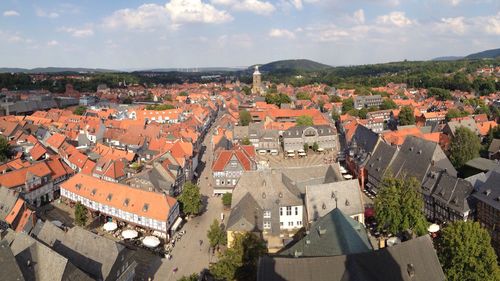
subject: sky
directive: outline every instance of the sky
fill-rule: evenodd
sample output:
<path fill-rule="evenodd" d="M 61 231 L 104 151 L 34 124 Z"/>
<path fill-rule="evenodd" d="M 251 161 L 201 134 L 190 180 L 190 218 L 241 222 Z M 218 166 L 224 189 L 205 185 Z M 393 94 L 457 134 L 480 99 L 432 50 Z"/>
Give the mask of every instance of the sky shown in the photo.
<path fill-rule="evenodd" d="M 365 64 L 405 60 L 425 60 L 440 56 L 465 55 L 479 51 L 500 47 L 500 0 L 149 0 L 0 0 L 0 67 L 19 67 L 28 68 L 53 66 L 119 69 L 218 67 L 239 67 L 285 59 L 309 59 L 334 66 Z"/>

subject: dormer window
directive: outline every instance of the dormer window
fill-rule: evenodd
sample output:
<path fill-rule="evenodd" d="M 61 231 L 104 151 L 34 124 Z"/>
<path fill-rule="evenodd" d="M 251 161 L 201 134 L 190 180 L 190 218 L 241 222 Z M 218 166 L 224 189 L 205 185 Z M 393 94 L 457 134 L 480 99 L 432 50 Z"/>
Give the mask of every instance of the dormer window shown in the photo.
<path fill-rule="evenodd" d="M 113 195 L 111 193 L 109 194 L 108 195 L 106 199 L 107 201 L 111 201 Z"/>
<path fill-rule="evenodd" d="M 129 203 L 129 199 L 127 198 L 126 198 L 123 203 L 123 206 L 127 207 Z"/>
<path fill-rule="evenodd" d="M 75 188 L 78 190 L 82 189 L 81 188 L 81 184 L 77 183 L 79 184 L 75 184 Z"/>
<path fill-rule="evenodd" d="M 91 195 L 94 196 L 95 196 L 97 190 L 95 189 L 94 188 L 91 192 Z"/>
<path fill-rule="evenodd" d="M 145 203 L 142 210 L 144 211 L 142 212 L 147 212 L 149 208 L 149 204 L 147 203 Z"/>

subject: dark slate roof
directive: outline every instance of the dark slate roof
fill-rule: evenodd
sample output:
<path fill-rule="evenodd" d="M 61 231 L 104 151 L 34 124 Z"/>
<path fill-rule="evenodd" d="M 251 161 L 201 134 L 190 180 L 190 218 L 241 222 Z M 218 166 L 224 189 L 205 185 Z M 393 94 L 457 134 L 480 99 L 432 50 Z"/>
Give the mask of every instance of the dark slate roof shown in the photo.
<path fill-rule="evenodd" d="M 462 213 L 469 211 L 470 207 L 468 201 L 469 197 L 473 191 L 473 187 L 471 183 L 463 179 L 458 178 L 451 176 L 446 173 L 443 173 L 440 178 L 435 190 L 433 194 L 434 199 L 441 202 L 445 204 L 449 207 L 453 209 Z"/>
<path fill-rule="evenodd" d="M 246 231 L 251 232 L 262 231 L 263 224 L 262 220 L 263 216 L 263 210 L 259 206 L 259 205 L 251 195 L 248 192 L 232 209 L 228 219 L 227 225 L 227 229 L 233 231 Z"/>
<path fill-rule="evenodd" d="M 499 164 L 497 161 L 479 157 L 467 161 L 465 165 L 476 169 L 484 172 L 492 170 L 496 168 Z"/>
<path fill-rule="evenodd" d="M 496 152 L 500 151 L 500 139 L 493 139 L 489 147 L 488 151 L 491 153 L 498 153 Z"/>
<path fill-rule="evenodd" d="M 23 281 L 25 280 L 15 258 L 15 257 L 10 248 L 7 241 L 0 241 L 0 265 L 2 269 L 1 272 L 1 280 L 8 281 Z"/>
<path fill-rule="evenodd" d="M 384 142 L 380 142 L 372 155 L 366 165 L 365 168 L 370 176 L 372 176 L 378 180 L 381 181 L 386 170 L 390 164 L 393 160 L 397 152 L 397 148 L 388 144 Z"/>
<path fill-rule="evenodd" d="M 445 277 L 432 243 L 430 236 L 423 236 L 405 242 L 401 244 L 375 251 L 350 255 L 304 258 L 272 257 L 267 256 L 260 258 L 257 275 L 257 281 L 368 281 L 444 281 Z"/>
<path fill-rule="evenodd" d="M 288 248 L 278 254 L 284 256 L 309 257 L 326 256 L 345 255 L 357 253 L 367 252 L 372 250 L 366 231 L 362 224 L 347 216 L 339 209 L 336 208 L 312 224 L 308 232 L 304 237 Z"/>
<path fill-rule="evenodd" d="M 480 186 L 478 192 L 474 193 L 474 197 L 500 211 L 500 171 L 492 171 L 491 175 L 488 178 L 484 184 Z"/>
<path fill-rule="evenodd" d="M 356 129 L 352 138 L 356 143 L 358 148 L 362 148 L 365 152 L 373 152 L 377 144 L 379 139 L 379 135 L 368 128 L 362 125 L 357 125 Z"/>
<path fill-rule="evenodd" d="M 283 132 L 283 137 L 286 138 L 293 138 L 302 137 L 303 132 L 308 128 L 312 128 L 316 130 L 318 134 L 318 136 L 326 136 L 333 135 L 336 133 L 334 129 L 331 126 L 327 125 L 316 125 L 312 126 L 295 126 L 290 128 Z"/>

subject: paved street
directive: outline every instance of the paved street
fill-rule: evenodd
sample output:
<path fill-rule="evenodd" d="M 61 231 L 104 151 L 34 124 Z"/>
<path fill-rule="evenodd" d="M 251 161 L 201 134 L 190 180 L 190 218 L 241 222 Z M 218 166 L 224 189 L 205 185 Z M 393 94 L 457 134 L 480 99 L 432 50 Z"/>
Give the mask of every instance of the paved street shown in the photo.
<path fill-rule="evenodd" d="M 199 184 L 204 200 L 207 204 L 204 213 L 200 216 L 196 217 L 184 224 L 182 230 L 186 230 L 186 233 L 179 242 L 177 242 L 172 252 L 172 260 L 162 259 L 162 263 L 154 276 L 154 280 L 176 280 L 184 275 L 188 275 L 194 273 L 200 273 L 203 269 L 208 268 L 209 263 L 213 261 L 215 257 L 209 253 L 209 245 L 206 235 L 210 225 L 215 218 L 220 220 L 220 216 L 223 209 L 222 202 L 220 197 L 212 197 L 213 192 L 209 184 L 211 181 L 211 167 L 213 159 L 212 151 L 210 143 L 210 138 L 212 129 L 205 138 L 204 143 L 206 150 L 201 160 L 206 165 L 201 175 Z M 174 267 L 179 269 L 175 274 L 173 271 Z M 203 242 L 201 246 L 199 242 L 201 239 Z M 216 126 L 217 122 L 215 122 L 212 128 Z M 227 218 L 227 211 L 224 216 Z"/>

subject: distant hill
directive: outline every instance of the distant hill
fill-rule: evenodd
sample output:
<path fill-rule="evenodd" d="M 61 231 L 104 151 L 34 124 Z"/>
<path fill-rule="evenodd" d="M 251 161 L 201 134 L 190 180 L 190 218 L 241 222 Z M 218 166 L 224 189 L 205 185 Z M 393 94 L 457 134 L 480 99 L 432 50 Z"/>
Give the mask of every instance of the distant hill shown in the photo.
<path fill-rule="evenodd" d="M 487 50 L 469 55 L 464 58 L 466 59 L 493 59 L 499 57 L 500 57 L 500 48 L 496 49 Z"/>
<path fill-rule="evenodd" d="M 285 60 L 277 61 L 261 65 L 259 65 L 259 69 L 265 72 L 273 72 L 280 71 L 278 72 L 287 71 L 318 71 L 332 68 L 331 66 L 323 64 L 313 61 L 305 59 L 296 59 L 294 60 Z M 249 70 L 253 70 L 254 66 L 250 66 Z"/>
<path fill-rule="evenodd" d="M 118 72 L 120 71 L 105 69 L 81 68 L 59 67 L 48 67 L 44 68 L 35 68 L 31 69 L 17 68 L 0 68 L 0 73 L 103 73 Z"/>
<path fill-rule="evenodd" d="M 450 61 L 459 60 L 465 58 L 462 56 L 444 56 L 442 57 L 438 57 L 431 60 L 433 61 Z"/>
<path fill-rule="evenodd" d="M 132 72 L 185 72 L 194 73 L 198 72 L 202 73 L 207 72 L 223 72 L 238 71 L 246 68 L 244 67 L 202 67 L 198 68 L 165 68 L 149 69 L 145 69 L 135 70 Z"/>

